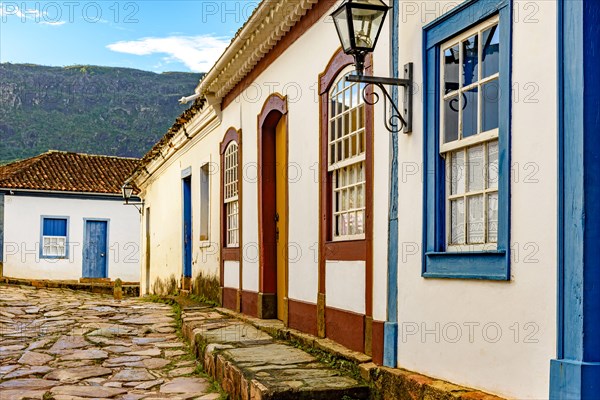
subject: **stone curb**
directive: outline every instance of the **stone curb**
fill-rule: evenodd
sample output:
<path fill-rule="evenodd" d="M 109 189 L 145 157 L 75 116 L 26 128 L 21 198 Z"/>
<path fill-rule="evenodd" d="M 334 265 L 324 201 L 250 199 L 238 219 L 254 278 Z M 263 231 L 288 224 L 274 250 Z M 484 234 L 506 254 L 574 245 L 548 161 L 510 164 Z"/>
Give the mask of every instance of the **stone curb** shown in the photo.
<path fill-rule="evenodd" d="M 0 277 L 0 284 L 4 284 L 18 286 L 31 286 L 37 288 L 43 288 L 66 289 L 78 291 L 84 291 L 99 294 L 113 295 L 114 289 L 114 282 L 104 283 L 87 282 L 83 283 L 75 281 L 34 280 L 30 279 L 25 279 L 5 277 Z M 122 287 L 123 295 L 127 297 L 139 297 L 140 289 L 139 285 L 125 284 Z"/>
<path fill-rule="evenodd" d="M 353 362 L 359 367 L 363 379 L 367 382 L 378 392 L 372 397 L 383 400 L 415 399 L 438 400 L 504 400 L 503 398 L 474 389 L 468 388 L 399 368 L 390 368 L 376 365 L 368 355 L 350 350 L 339 344 L 328 339 L 319 338 L 284 326 L 283 322 L 276 320 L 264 320 L 252 317 L 223 308 L 215 308 L 218 312 L 250 324 L 274 337 L 286 340 L 292 339 L 304 346 L 311 347 L 327 352 L 338 358 Z"/>
<path fill-rule="evenodd" d="M 360 380 L 345 377 L 336 370 L 316 361 L 313 357 L 288 344 L 283 344 L 273 339 L 269 333 L 254 327 L 249 323 L 209 306 L 203 307 L 182 307 L 182 334 L 189 343 L 198 360 L 202 363 L 205 373 L 220 383 L 224 391 L 234 400 L 329 400 L 346 398 L 365 400 L 371 398 L 369 388 Z M 268 358 L 262 359 L 255 365 L 246 358 L 236 358 L 231 352 L 263 347 L 261 346 L 274 346 L 287 347 L 298 353 L 304 354 L 314 361 L 300 360 L 281 364 L 277 361 Z M 309 368 L 304 371 L 330 371 L 335 373 L 335 378 L 328 377 L 324 379 L 340 379 L 338 384 L 324 386 L 323 384 L 296 389 L 303 386 L 288 386 L 290 379 L 301 384 L 302 378 L 295 375 L 284 374 L 285 379 L 276 374 L 265 381 L 264 372 L 271 369 L 256 369 L 257 365 L 263 365 L 263 362 L 276 371 L 299 371 L 294 373 L 301 373 L 302 368 Z M 216 340 L 213 332 L 223 329 L 235 328 Z M 245 332 L 241 336 L 246 339 L 237 338 L 230 340 L 225 337 L 237 332 Z M 314 381 L 315 378 L 309 377 L 305 382 Z M 211 313 L 220 317 L 210 317 Z M 312 367 L 302 367 L 307 363 Z M 314 367 L 318 363 L 322 367 Z M 250 329 L 243 328 L 244 325 Z"/>

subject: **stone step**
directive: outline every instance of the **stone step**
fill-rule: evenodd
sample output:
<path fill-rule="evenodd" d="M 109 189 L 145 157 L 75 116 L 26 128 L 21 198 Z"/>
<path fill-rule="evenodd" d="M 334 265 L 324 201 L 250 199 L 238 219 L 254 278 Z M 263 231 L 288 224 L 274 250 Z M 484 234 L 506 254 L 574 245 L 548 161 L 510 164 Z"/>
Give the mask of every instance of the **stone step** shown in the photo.
<path fill-rule="evenodd" d="M 357 377 L 349 376 L 319 361 L 308 353 L 285 342 L 276 341 L 268 334 L 248 324 L 221 314 L 209 307 L 184 310 L 183 317 L 183 334 L 190 342 L 199 360 L 203 365 L 206 373 L 219 382 L 232 400 L 299 400 L 368 399 L 370 395 L 369 387 Z"/>

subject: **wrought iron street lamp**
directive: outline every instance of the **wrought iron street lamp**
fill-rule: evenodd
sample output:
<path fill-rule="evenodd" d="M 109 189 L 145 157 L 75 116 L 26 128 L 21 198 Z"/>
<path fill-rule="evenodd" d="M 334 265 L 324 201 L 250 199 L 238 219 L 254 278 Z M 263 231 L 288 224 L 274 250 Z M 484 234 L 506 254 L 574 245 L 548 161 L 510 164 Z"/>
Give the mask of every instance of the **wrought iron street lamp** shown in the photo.
<path fill-rule="evenodd" d="M 369 100 L 365 90 L 369 85 L 377 86 L 382 92 L 384 96 L 385 124 L 388 131 L 396 133 L 403 129 L 403 133 L 410 133 L 412 129 L 412 112 L 413 66 L 411 62 L 404 66 L 404 79 L 367 76 L 364 75 L 364 66 L 366 55 L 374 51 L 376 45 L 389 8 L 382 0 L 347 0 L 331 14 L 343 49 L 345 53 L 354 56 L 357 75 L 348 75 L 347 80 L 351 82 L 358 82 L 367 84 L 363 90 L 363 97 L 366 103 L 371 104 L 377 103 L 379 99 L 377 93 L 373 92 L 374 100 Z M 404 90 L 404 109 L 401 113 L 384 85 L 402 86 Z M 392 108 L 392 115 L 388 117 L 387 101 L 390 101 Z"/>
<path fill-rule="evenodd" d="M 124 205 L 131 205 L 135 206 L 138 211 L 142 214 L 143 201 L 141 202 L 130 202 L 131 198 L 132 197 L 134 192 L 134 188 L 132 184 L 128 181 L 122 186 L 122 195 L 125 201 Z"/>

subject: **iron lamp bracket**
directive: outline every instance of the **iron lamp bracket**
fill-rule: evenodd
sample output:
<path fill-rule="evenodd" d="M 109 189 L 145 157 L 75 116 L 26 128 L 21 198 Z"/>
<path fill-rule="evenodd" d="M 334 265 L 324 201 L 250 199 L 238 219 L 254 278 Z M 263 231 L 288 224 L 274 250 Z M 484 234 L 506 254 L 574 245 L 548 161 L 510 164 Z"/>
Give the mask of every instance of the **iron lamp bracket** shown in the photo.
<path fill-rule="evenodd" d="M 397 133 L 401 132 L 408 134 L 412 132 L 413 91 L 413 63 L 408 63 L 404 65 L 404 78 L 393 78 L 366 76 L 357 68 L 357 74 L 349 76 L 345 79 L 349 82 L 366 83 L 362 91 L 362 95 L 366 104 L 373 105 L 379 102 L 380 96 L 377 92 L 373 91 L 369 93 L 366 89 L 370 86 L 375 86 L 379 88 L 383 94 L 384 104 L 384 111 L 385 125 L 387 130 L 392 133 Z M 404 95 L 403 112 L 400 112 L 398 106 L 386 88 L 386 85 L 391 86 L 400 86 L 404 88 Z M 389 113 L 387 104 L 389 100 L 391 107 L 391 114 Z"/>

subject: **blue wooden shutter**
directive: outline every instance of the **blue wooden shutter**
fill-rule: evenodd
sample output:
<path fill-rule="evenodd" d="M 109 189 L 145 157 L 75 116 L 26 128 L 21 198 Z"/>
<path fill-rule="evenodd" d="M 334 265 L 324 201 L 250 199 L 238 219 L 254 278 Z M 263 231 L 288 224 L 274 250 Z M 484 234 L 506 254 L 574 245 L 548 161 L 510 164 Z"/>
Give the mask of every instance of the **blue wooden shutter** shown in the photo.
<path fill-rule="evenodd" d="M 67 237 L 67 219 L 45 218 L 43 222 L 43 236 L 60 236 Z"/>

